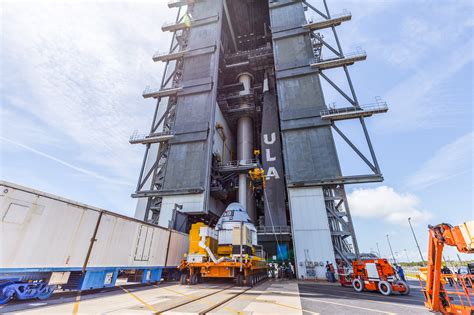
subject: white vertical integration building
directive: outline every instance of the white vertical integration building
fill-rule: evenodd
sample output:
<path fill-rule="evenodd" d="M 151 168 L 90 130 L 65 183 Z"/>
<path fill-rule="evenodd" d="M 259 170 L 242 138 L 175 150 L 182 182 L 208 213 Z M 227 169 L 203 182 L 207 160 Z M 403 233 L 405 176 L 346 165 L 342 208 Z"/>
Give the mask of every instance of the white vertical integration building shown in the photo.
<path fill-rule="evenodd" d="M 325 262 L 349 261 L 359 254 L 344 185 L 379 181 L 383 180 L 365 124 L 364 118 L 387 111 L 386 104 L 378 101 L 374 106 L 362 106 L 357 99 L 348 71 L 349 66 L 366 58 L 365 52 L 344 54 L 335 28 L 352 17 L 349 12 L 332 16 L 325 1 L 275 0 L 230 1 L 226 0 L 172 0 L 168 6 L 178 11 L 176 19 L 162 27 L 162 31 L 174 33 L 168 52 L 155 53 L 153 60 L 167 64 L 162 79 L 157 88 L 147 88 L 142 96 L 158 99 L 149 134 L 132 136 L 130 142 L 145 145 L 145 154 L 136 191 L 132 196 L 138 198 L 136 217 L 162 226 L 185 230 L 191 222 L 204 221 L 211 225 L 215 223 L 227 205 L 237 201 L 243 204 L 252 220 L 256 223 L 259 240 L 273 259 L 281 260 L 295 259 L 299 278 L 325 278 Z M 339 135 L 366 164 L 371 174 L 348 176 L 342 173 L 332 132 Z M 348 119 L 360 123 L 370 156 L 366 157 L 337 126 L 337 121 Z M 320 81 L 326 80 L 348 103 L 327 107 Z M 347 80 L 349 91 L 340 88 L 325 72 L 330 69 L 340 69 Z M 265 189 L 248 174 L 254 168 L 263 168 L 266 178 Z M 334 37 L 335 47 L 320 34 L 327 30 Z M 318 19 L 308 19 L 308 12 Z"/>

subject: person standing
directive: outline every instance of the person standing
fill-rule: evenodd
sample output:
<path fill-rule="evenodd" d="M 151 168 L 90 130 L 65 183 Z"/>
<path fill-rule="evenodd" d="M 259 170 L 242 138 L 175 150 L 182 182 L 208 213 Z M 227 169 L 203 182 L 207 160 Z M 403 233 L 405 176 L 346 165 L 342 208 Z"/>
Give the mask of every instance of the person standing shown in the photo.
<path fill-rule="evenodd" d="M 294 267 L 290 261 L 289 263 L 290 273 L 291 279 L 295 278 L 295 271 Z"/>
<path fill-rule="evenodd" d="M 269 278 L 274 278 L 274 274 L 273 265 L 274 264 L 270 263 L 268 265 L 268 274 Z"/>
<path fill-rule="evenodd" d="M 335 269 L 332 263 L 329 264 L 330 281 L 331 282 L 336 282 L 335 271 Z"/>
<path fill-rule="evenodd" d="M 326 261 L 326 266 L 325 264 L 326 272 L 326 278 L 328 282 L 331 282 L 330 271 L 330 266 L 329 261 Z"/>
<path fill-rule="evenodd" d="M 405 277 L 403 268 L 399 265 L 395 268 L 397 268 L 397 273 L 399 276 L 401 280 L 406 282 L 406 278 Z"/>
<path fill-rule="evenodd" d="M 452 273 L 450 269 L 445 265 L 441 270 L 441 273 L 447 275 L 451 275 Z M 451 287 L 453 286 L 454 282 L 452 276 L 446 276 L 448 277 L 444 277 L 448 279 L 448 282 Z"/>

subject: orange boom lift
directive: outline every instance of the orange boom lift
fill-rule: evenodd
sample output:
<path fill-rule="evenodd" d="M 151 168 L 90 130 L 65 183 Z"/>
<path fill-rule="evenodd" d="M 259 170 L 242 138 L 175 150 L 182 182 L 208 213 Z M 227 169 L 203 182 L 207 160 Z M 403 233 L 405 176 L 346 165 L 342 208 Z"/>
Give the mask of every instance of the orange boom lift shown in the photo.
<path fill-rule="evenodd" d="M 474 253 L 474 220 L 454 227 L 449 224 L 444 223 L 433 226 L 429 226 L 429 235 L 428 266 L 420 268 L 420 272 L 418 276 L 421 281 L 422 288 L 425 298 L 425 306 L 432 311 L 440 312 L 444 314 L 471 314 L 474 312 L 473 299 L 474 295 L 473 290 L 474 275 L 450 275 L 441 273 L 442 265 L 442 253 L 445 245 L 451 246 L 455 246 L 459 252 L 466 253 Z M 445 285 L 450 278 L 454 288 L 447 289 Z M 423 281 L 427 283 L 423 289 Z"/>

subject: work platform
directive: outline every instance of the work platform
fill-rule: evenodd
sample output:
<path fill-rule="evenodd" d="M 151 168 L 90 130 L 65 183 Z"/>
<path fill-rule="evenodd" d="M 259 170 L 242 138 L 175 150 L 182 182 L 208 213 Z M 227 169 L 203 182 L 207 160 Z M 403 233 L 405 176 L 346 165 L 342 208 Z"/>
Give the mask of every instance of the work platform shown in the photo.
<path fill-rule="evenodd" d="M 181 285 L 174 282 L 148 286 L 125 286 L 79 295 L 75 292 L 57 294 L 47 301 L 15 301 L 5 306 L 0 306 L 0 313 L 31 314 L 168 314 L 370 314 L 394 314 L 399 313 L 422 314 L 431 314 L 423 307 L 423 297 L 415 280 L 409 281 L 413 292 L 408 296 L 393 295 L 386 297 L 378 293 L 368 292 L 357 293 L 351 288 L 325 282 L 312 282 L 289 280 L 276 280 L 272 279 L 251 288 L 235 286 L 231 283 L 219 281 L 198 284 L 193 286 Z"/>
<path fill-rule="evenodd" d="M 170 8 L 179 7 L 187 5 L 193 4 L 199 1 L 200 0 L 170 0 L 168 3 L 168 7 Z"/>
<path fill-rule="evenodd" d="M 163 32 L 173 32 L 178 31 L 197 26 L 200 26 L 215 22 L 218 20 L 218 16 L 216 15 L 200 19 L 192 20 L 188 19 L 188 20 L 183 19 L 182 21 L 166 23 L 161 28 Z"/>
<path fill-rule="evenodd" d="M 153 97 L 154 98 L 163 97 L 176 96 L 178 92 L 182 91 L 183 87 L 171 88 L 159 89 L 155 89 L 148 87 L 143 91 L 142 97 L 147 98 Z"/>
<path fill-rule="evenodd" d="M 337 15 L 333 15 L 330 19 L 321 20 L 317 21 L 311 21 L 303 26 L 303 28 L 308 29 L 312 31 L 324 29 L 326 28 L 340 25 L 343 22 L 351 20 L 352 15 L 351 14 L 351 13 L 347 11 L 343 11 L 342 13 Z"/>
<path fill-rule="evenodd" d="M 366 60 L 367 56 L 366 51 L 359 50 L 359 51 L 348 54 L 344 56 L 335 58 L 327 59 L 323 59 L 311 64 L 311 68 L 322 70 L 331 69 L 339 67 L 351 65 L 356 62 Z"/>
<path fill-rule="evenodd" d="M 165 61 L 163 62 L 175 60 L 181 58 L 185 55 L 187 51 L 185 50 L 182 51 L 174 52 L 173 53 L 163 52 L 156 52 L 153 56 L 152 58 L 154 62 L 160 61 Z"/>
<path fill-rule="evenodd" d="M 334 121 L 339 120 L 343 120 L 356 118 L 363 117 L 369 117 L 375 114 L 386 113 L 388 110 L 388 106 L 384 101 L 375 105 L 362 106 L 358 107 L 350 106 L 352 107 L 338 108 L 330 109 L 321 111 L 320 115 L 322 119 L 326 119 Z"/>
<path fill-rule="evenodd" d="M 221 172 L 241 172 L 248 171 L 257 167 L 258 167 L 258 161 L 255 159 L 249 159 L 245 160 L 236 160 L 224 162 L 218 164 L 218 170 Z"/>
<path fill-rule="evenodd" d="M 175 132 L 173 131 L 166 131 L 162 132 L 158 132 L 147 135 L 144 134 L 142 135 L 135 133 L 130 137 L 129 142 L 131 144 L 146 144 L 153 143 L 164 142 L 169 140 L 175 136 Z"/>

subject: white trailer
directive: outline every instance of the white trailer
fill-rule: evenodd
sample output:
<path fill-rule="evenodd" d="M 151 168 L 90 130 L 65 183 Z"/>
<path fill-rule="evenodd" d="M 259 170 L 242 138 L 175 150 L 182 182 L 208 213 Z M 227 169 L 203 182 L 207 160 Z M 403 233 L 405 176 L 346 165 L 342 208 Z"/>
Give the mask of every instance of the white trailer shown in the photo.
<path fill-rule="evenodd" d="M 14 294 L 18 298 L 48 298 L 57 286 L 68 289 L 83 290 L 114 286 L 120 270 L 134 270 L 139 277 L 138 281 L 145 283 L 159 281 L 165 268 L 176 268 L 183 258 L 188 245 L 188 238 L 186 234 L 181 233 L 153 225 L 125 216 L 4 181 L 0 182 L 0 302 L 7 302 Z"/>

